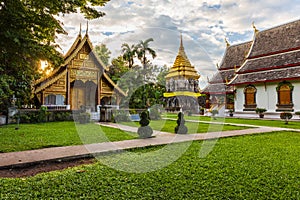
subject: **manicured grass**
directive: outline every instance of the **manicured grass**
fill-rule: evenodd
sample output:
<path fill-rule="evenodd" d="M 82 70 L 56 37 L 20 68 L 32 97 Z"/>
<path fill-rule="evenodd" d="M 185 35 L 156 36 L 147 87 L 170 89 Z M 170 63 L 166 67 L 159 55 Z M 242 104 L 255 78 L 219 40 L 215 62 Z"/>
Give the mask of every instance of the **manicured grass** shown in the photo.
<path fill-rule="evenodd" d="M 193 133 L 202 133 L 218 131 L 238 130 L 240 130 L 248 128 L 249 127 L 237 126 L 229 125 L 217 124 L 197 123 L 190 122 L 186 122 L 185 124 L 188 128 L 188 133 L 192 134 Z M 170 120 L 153 120 L 149 123 L 152 129 L 161 131 L 166 132 L 174 133 L 174 130 L 177 125 L 176 121 Z M 132 126 L 139 126 L 139 122 L 122 122 L 122 124 Z"/>
<path fill-rule="evenodd" d="M 16 179 L 0 179 L 1 186 L 0 195 L 1 199 L 86 199 L 97 199 L 101 198 L 108 199 L 299 199 L 300 171 L 300 134 L 292 132 L 279 132 L 257 135 L 236 137 L 219 139 L 210 154 L 203 158 L 199 157 L 199 152 L 202 146 L 203 142 L 193 142 L 189 149 L 176 161 L 164 168 L 149 173 L 129 173 L 115 170 L 100 163 L 82 166 L 66 170 L 42 174 L 30 178 Z M 134 160 L 138 161 L 143 154 L 156 151 L 162 147 L 152 147 L 134 151 L 134 156 L 127 154 L 120 154 L 101 157 L 100 162 L 114 157 L 117 162 L 122 158 L 125 163 L 120 163 L 120 165 L 138 166 Z M 153 162 L 148 162 L 149 166 L 160 161 L 157 157 Z M 184 143 L 174 144 L 180 146 Z"/>
<path fill-rule="evenodd" d="M 300 120 L 298 121 L 289 121 L 287 125 L 281 120 L 276 120 L 256 119 L 252 119 L 232 118 L 228 117 L 224 118 L 218 118 L 217 116 L 216 120 L 214 120 L 210 117 L 204 116 L 189 116 L 185 115 L 185 119 L 188 120 L 193 120 L 208 121 L 229 123 L 244 124 L 254 125 L 263 126 L 277 127 L 286 128 L 300 129 Z M 171 114 L 167 113 L 169 114 L 164 114 L 163 117 L 172 118 L 177 118 L 177 115 L 175 114 Z"/>
<path fill-rule="evenodd" d="M 101 142 L 110 141 L 115 141 L 133 139 L 138 137 L 136 133 L 125 132 L 117 129 L 109 128 L 97 125 L 92 123 L 88 124 L 79 124 L 75 126 L 75 122 L 50 122 L 52 123 L 28 124 L 21 124 L 19 130 L 15 130 L 15 125 L 1 126 L 0 129 L 0 152 L 8 152 L 28 150 L 44 148 L 48 147 L 77 145 L 84 144 Z"/>

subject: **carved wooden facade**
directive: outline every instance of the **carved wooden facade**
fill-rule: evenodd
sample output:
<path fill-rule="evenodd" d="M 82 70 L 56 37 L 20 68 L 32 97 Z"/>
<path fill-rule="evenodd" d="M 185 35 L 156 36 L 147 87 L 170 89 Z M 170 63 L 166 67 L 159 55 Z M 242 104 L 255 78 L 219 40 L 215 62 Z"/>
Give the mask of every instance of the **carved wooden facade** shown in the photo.
<path fill-rule="evenodd" d="M 34 92 L 41 105 L 54 106 L 64 106 L 73 110 L 85 108 L 94 111 L 97 105 L 102 105 L 117 104 L 122 96 L 126 94 L 119 88 L 116 85 L 105 72 L 104 67 L 101 62 L 92 50 L 93 48 L 91 43 L 87 34 L 82 38 L 80 33 L 65 57 L 64 63 L 49 76 L 41 79 L 36 82 L 34 86 Z"/>

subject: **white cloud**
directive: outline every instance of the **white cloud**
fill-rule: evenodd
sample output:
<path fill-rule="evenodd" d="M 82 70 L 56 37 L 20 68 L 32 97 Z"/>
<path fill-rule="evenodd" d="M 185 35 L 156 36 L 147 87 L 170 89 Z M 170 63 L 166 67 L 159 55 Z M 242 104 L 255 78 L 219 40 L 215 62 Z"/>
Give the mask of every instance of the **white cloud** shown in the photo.
<path fill-rule="evenodd" d="M 165 63 L 172 65 L 177 54 L 179 43 L 179 36 L 182 31 L 184 38 L 184 44 L 187 55 L 202 76 L 201 82 L 206 82 L 206 76 L 211 76 L 216 69 L 215 64 L 220 63 L 226 46 L 224 40 L 225 36 L 232 43 L 244 42 L 252 39 L 253 34 L 252 23 L 254 21 L 257 28 L 261 30 L 275 26 L 298 19 L 300 7 L 298 0 L 258 0 L 188 0 L 182 1 L 160 0 L 133 0 L 129 1 L 119 0 L 112 0 L 104 7 L 100 9 L 107 14 L 102 18 L 90 21 L 89 26 L 89 34 L 94 45 L 103 42 L 109 47 L 114 57 L 120 54 L 121 44 L 126 42 L 130 44 L 137 43 L 142 40 L 152 37 L 155 41 L 149 45 L 156 50 L 158 56 L 153 62 L 161 65 Z M 68 36 L 59 36 L 57 41 L 61 46 L 65 53 L 66 52 L 78 34 L 79 28 L 79 24 L 82 23 L 82 29 L 84 34 L 86 27 L 86 20 L 79 14 L 72 14 L 63 16 L 64 27 L 69 32 Z"/>

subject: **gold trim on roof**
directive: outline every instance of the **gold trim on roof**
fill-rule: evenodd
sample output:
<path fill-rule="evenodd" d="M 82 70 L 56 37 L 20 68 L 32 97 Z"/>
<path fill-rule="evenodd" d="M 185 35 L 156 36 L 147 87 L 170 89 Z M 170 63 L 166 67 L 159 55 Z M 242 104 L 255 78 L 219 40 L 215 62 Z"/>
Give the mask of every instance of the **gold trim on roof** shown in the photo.
<path fill-rule="evenodd" d="M 187 78 L 199 79 L 200 77 L 200 76 L 195 69 L 194 66 L 192 66 L 189 60 L 186 55 L 183 44 L 182 35 L 181 36 L 180 45 L 179 50 L 173 65 L 170 69 L 168 73 L 165 78 L 168 79 L 173 78 L 177 78 L 181 76 L 183 76 Z"/>
<path fill-rule="evenodd" d="M 185 96 L 196 97 L 196 98 L 201 96 L 205 96 L 200 93 L 198 93 L 187 91 L 178 91 L 176 92 L 172 92 L 164 93 L 163 96 L 167 98 L 169 97 L 180 96 Z"/>
<path fill-rule="evenodd" d="M 52 78 L 46 81 L 44 82 L 46 83 L 42 83 L 40 84 L 42 85 L 37 88 L 36 89 L 34 92 L 35 94 L 45 89 L 54 83 L 58 80 L 63 76 L 66 75 L 67 71 L 66 68 L 65 70 L 56 76 L 55 76 Z"/>

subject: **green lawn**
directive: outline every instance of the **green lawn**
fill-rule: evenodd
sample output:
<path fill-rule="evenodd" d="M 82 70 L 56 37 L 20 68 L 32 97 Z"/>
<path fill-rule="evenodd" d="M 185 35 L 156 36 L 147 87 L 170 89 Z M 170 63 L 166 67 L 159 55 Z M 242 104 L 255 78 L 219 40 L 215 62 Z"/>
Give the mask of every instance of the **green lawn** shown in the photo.
<path fill-rule="evenodd" d="M 34 177 L 19 179 L 0 179 L 1 188 L 0 193 L 0 199 L 98 199 L 218 199 L 300 199 L 300 193 L 300 134 L 292 132 L 279 132 L 219 139 L 211 153 L 203 158 L 198 157 L 202 142 L 193 142 L 189 149 L 176 161 L 164 168 L 149 173 L 129 173 L 115 170 L 99 163 L 72 168 L 61 171 L 52 172 L 38 175 Z M 156 150 L 162 147 L 154 147 L 134 150 L 136 156 L 127 159 L 131 161 L 139 159 L 139 155 Z M 118 154 L 101 157 L 103 161 L 112 156 L 118 160 L 121 156 L 126 160 L 128 154 Z M 131 163 L 133 167 L 135 162 Z"/>
<path fill-rule="evenodd" d="M 133 139 L 138 137 L 136 133 L 125 132 L 117 129 L 109 128 L 97 125 L 92 123 L 90 124 L 79 124 L 75 126 L 74 122 L 50 122 L 52 123 L 28 124 L 21 124 L 19 130 L 15 130 L 15 125 L 0 126 L 0 152 L 8 152 L 28 150 L 50 147 L 59 146 L 65 146 L 76 145 L 101 142 L 110 141 L 115 141 Z"/>
<path fill-rule="evenodd" d="M 229 125 L 217 124 L 197 123 L 190 122 L 186 122 L 185 124 L 188 128 L 188 133 L 202 133 L 218 131 L 238 130 L 240 130 L 248 128 L 249 127 L 237 126 Z M 170 120 L 152 120 L 149 125 L 152 129 L 161 131 L 166 132 L 174 133 L 174 130 L 177 125 L 176 121 Z M 140 123 L 136 122 L 122 122 L 122 124 L 131 126 L 135 126 L 138 127 Z"/>
<path fill-rule="evenodd" d="M 300 120 L 298 121 L 289 121 L 287 125 L 281 120 L 273 120 L 259 119 L 261 118 L 256 119 L 252 119 L 232 118 L 228 117 L 224 118 L 218 118 L 217 116 L 216 120 L 214 120 L 210 117 L 204 116 L 188 116 L 186 114 L 184 118 L 187 120 L 193 120 L 208 121 L 229 123 L 244 124 L 254 125 L 263 126 L 277 127 L 286 128 L 300 129 Z M 169 114 L 164 114 L 163 117 L 172 118 L 177 118 L 177 114 L 171 114 L 167 113 Z M 298 118 L 299 117 L 295 118 L 297 120 Z"/>

